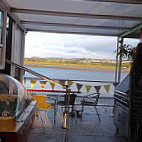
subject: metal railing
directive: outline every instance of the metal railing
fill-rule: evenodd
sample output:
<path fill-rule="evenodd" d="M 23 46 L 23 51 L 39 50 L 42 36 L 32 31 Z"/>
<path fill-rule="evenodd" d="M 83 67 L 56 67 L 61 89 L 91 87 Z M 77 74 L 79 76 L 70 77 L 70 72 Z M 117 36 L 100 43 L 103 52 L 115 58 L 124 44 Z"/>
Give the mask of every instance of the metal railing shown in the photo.
<path fill-rule="evenodd" d="M 67 93 L 69 88 L 68 89 L 68 85 L 62 85 L 57 82 L 55 82 L 60 80 L 69 81 L 78 82 L 93 83 L 107 83 L 111 84 L 116 85 L 116 83 L 111 81 L 107 81 L 91 80 L 71 80 L 57 79 L 51 79 L 45 76 L 34 71 L 22 66 L 15 63 L 11 61 L 6 59 L 6 63 L 7 63 L 15 67 L 17 67 L 34 75 L 38 77 L 34 78 L 30 77 L 24 77 L 24 84 L 26 84 L 26 80 L 35 79 L 39 81 L 40 80 L 45 80 L 45 81 L 53 83 L 58 86 L 62 88 L 65 91 L 61 91 L 61 92 L 58 90 L 54 91 L 56 90 L 51 90 L 52 93 Z M 101 102 L 97 105 L 102 106 L 112 106 L 113 108 L 113 103 L 107 103 L 109 102 L 113 102 L 113 95 L 111 98 L 110 96 L 108 97 L 100 96 L 99 102 Z M 79 90 L 75 90 L 74 93 L 80 93 L 80 91 Z M 71 88 L 70 91 L 72 91 Z M 55 81 L 53 80 L 57 80 Z"/>
<path fill-rule="evenodd" d="M 56 89 L 54 90 L 50 89 L 52 87 L 49 86 L 45 88 L 49 88 L 48 89 L 40 89 L 42 88 L 38 85 L 40 84 L 39 82 L 43 80 L 41 78 L 29 77 L 24 77 L 24 83 L 27 88 L 27 90 L 32 91 L 35 93 L 39 93 L 42 94 L 46 93 L 49 96 L 57 98 L 60 97 L 64 96 L 64 95 L 66 92 L 62 90 L 56 90 Z M 106 96 L 104 96 L 100 95 L 99 101 L 97 106 L 110 107 L 114 107 L 114 104 L 113 91 L 110 97 L 108 92 Z M 91 82 L 91 83 L 93 82 L 98 83 L 102 84 L 101 83 L 105 84 L 105 83 L 113 85 L 115 84 L 115 82 L 109 81 L 99 81 L 83 80 L 73 80 L 58 79 L 54 79 L 54 80 L 58 81 L 62 80 L 65 81 L 66 86 L 68 81 L 73 81 L 75 83 L 81 82 L 83 83 L 85 82 L 86 84 Z M 78 88 L 72 88 L 70 92 L 71 93 L 78 93 L 77 98 L 78 102 L 77 100 L 77 104 L 78 106 L 79 104 L 80 99 L 82 99 L 84 95 L 87 95 L 87 93 L 77 89 Z M 34 89 L 30 89 L 30 87 L 31 86 L 27 86 L 27 83 L 29 83 L 30 80 L 37 80 L 37 84 L 38 84 Z M 100 94 L 102 94 L 101 92 Z"/>

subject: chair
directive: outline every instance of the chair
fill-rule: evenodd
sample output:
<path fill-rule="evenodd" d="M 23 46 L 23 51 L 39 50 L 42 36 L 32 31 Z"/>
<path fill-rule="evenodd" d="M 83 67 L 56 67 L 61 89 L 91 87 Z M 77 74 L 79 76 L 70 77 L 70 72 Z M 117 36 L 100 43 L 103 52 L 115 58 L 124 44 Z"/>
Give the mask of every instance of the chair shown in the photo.
<path fill-rule="evenodd" d="M 62 101 L 58 101 L 58 103 L 56 104 L 61 105 L 62 120 L 62 122 L 64 122 L 64 125 L 66 125 L 66 122 L 63 121 L 67 121 L 66 120 L 66 117 L 68 116 L 66 116 L 70 108 L 71 108 L 71 110 L 70 114 L 73 115 L 73 110 L 75 102 L 75 99 L 77 95 L 73 93 L 69 94 L 71 95 L 64 95 L 64 100 Z M 63 109 L 65 109 L 64 113 L 63 110 Z M 66 126 L 63 127 L 65 128 Z"/>
<path fill-rule="evenodd" d="M 45 95 L 33 95 L 34 102 L 35 101 L 37 101 L 37 117 L 39 114 L 42 122 L 42 123 L 45 129 L 48 114 L 48 112 L 54 105 L 55 104 L 46 103 L 46 100 L 47 96 Z M 39 112 L 39 110 L 41 110 L 45 111 L 45 117 L 43 121 L 41 114 Z"/>
<path fill-rule="evenodd" d="M 68 95 L 64 95 L 64 100 L 62 101 L 58 101 L 58 105 L 61 105 L 61 108 L 64 108 L 68 107 L 68 104 L 70 108 L 70 105 L 72 109 L 71 113 L 73 111 L 74 103 L 75 103 L 75 99 L 77 95 L 73 93 L 73 94 Z"/>
<path fill-rule="evenodd" d="M 82 108 L 81 121 L 82 119 L 84 109 L 84 106 L 93 106 L 94 107 L 99 120 L 100 121 L 101 120 L 98 112 L 97 107 L 96 107 L 99 99 L 100 93 L 96 93 L 92 94 L 89 95 L 85 96 L 84 95 L 82 102 L 81 101 Z"/>

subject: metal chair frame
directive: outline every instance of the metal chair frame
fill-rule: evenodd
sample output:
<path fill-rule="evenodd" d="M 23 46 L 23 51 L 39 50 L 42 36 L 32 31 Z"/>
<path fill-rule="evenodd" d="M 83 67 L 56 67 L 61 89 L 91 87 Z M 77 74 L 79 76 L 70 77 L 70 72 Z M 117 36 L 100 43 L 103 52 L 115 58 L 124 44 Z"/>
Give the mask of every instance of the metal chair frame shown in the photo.
<path fill-rule="evenodd" d="M 81 120 L 82 120 L 84 108 L 84 106 L 94 106 L 94 108 L 98 117 L 99 121 L 101 120 L 98 112 L 97 107 L 96 107 L 99 99 L 100 93 L 93 93 L 95 94 L 91 94 L 83 97 L 83 99 L 81 103 L 82 107 Z"/>

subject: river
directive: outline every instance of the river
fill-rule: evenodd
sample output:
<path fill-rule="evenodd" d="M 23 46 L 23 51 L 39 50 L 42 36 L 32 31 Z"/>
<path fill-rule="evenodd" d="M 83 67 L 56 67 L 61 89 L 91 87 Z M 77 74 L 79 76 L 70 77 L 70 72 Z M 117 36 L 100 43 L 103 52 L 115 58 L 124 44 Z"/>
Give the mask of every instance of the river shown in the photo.
<path fill-rule="evenodd" d="M 34 70 L 34 71 L 46 76 L 52 79 L 56 79 L 61 80 L 63 79 L 68 80 L 78 80 L 101 81 L 110 81 L 114 82 L 115 78 L 115 72 L 111 70 L 100 69 L 86 70 L 88 69 L 82 70 L 63 69 L 51 68 L 33 67 L 28 67 L 29 69 Z M 77 90 L 76 85 L 76 83 L 79 83 L 83 85 L 81 89 L 82 94 L 86 94 L 86 85 L 91 87 L 90 92 L 89 90 L 88 94 L 91 93 L 95 92 L 94 86 L 101 86 L 100 92 L 102 96 L 106 96 L 107 95 L 112 96 L 113 94 L 114 87 L 112 83 L 103 83 L 99 82 L 95 83 L 89 82 L 74 82 L 74 83 L 71 87 L 72 90 Z M 128 73 L 124 72 L 122 72 L 121 79 L 122 80 L 125 78 Z M 31 74 L 26 72 L 25 75 L 25 77 L 36 77 L 32 75 Z M 108 93 L 104 87 L 104 85 L 110 85 L 110 86 Z M 48 82 L 44 89 L 51 89 L 51 87 L 49 83 Z M 26 86 L 26 88 L 30 88 L 30 83 L 31 82 L 27 81 Z M 34 87 L 34 88 L 38 88 L 40 87 L 40 83 L 36 83 Z M 58 89 L 60 89 L 56 86 L 55 85 L 55 90 Z"/>

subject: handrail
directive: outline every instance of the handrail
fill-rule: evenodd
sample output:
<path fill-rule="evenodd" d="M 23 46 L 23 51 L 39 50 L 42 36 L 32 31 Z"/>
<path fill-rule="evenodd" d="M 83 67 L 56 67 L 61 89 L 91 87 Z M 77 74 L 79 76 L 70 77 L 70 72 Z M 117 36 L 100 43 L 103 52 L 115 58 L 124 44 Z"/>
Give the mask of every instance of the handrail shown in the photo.
<path fill-rule="evenodd" d="M 67 86 L 64 86 L 60 84 L 45 76 L 34 71 L 22 66 L 11 61 L 7 59 L 5 60 L 6 62 L 7 63 L 11 65 L 19 68 L 32 74 L 42 79 L 50 82 L 62 88 L 67 89 Z"/>
<path fill-rule="evenodd" d="M 60 84 L 45 76 L 34 71 L 22 66 L 15 63 L 7 59 L 6 58 L 5 62 L 15 67 L 17 67 L 34 75 L 40 78 L 56 85 L 64 89 L 66 89 L 66 95 L 69 96 L 67 95 L 71 96 L 69 95 L 71 90 L 72 89 L 69 89 L 67 85 L 64 85 L 64 86 Z M 68 97 L 67 101 L 66 99 L 67 103 L 65 110 L 67 118 L 66 116 L 65 119 L 64 128 L 68 128 L 69 126 L 68 127 L 69 123 L 69 101 L 70 97 Z"/>

